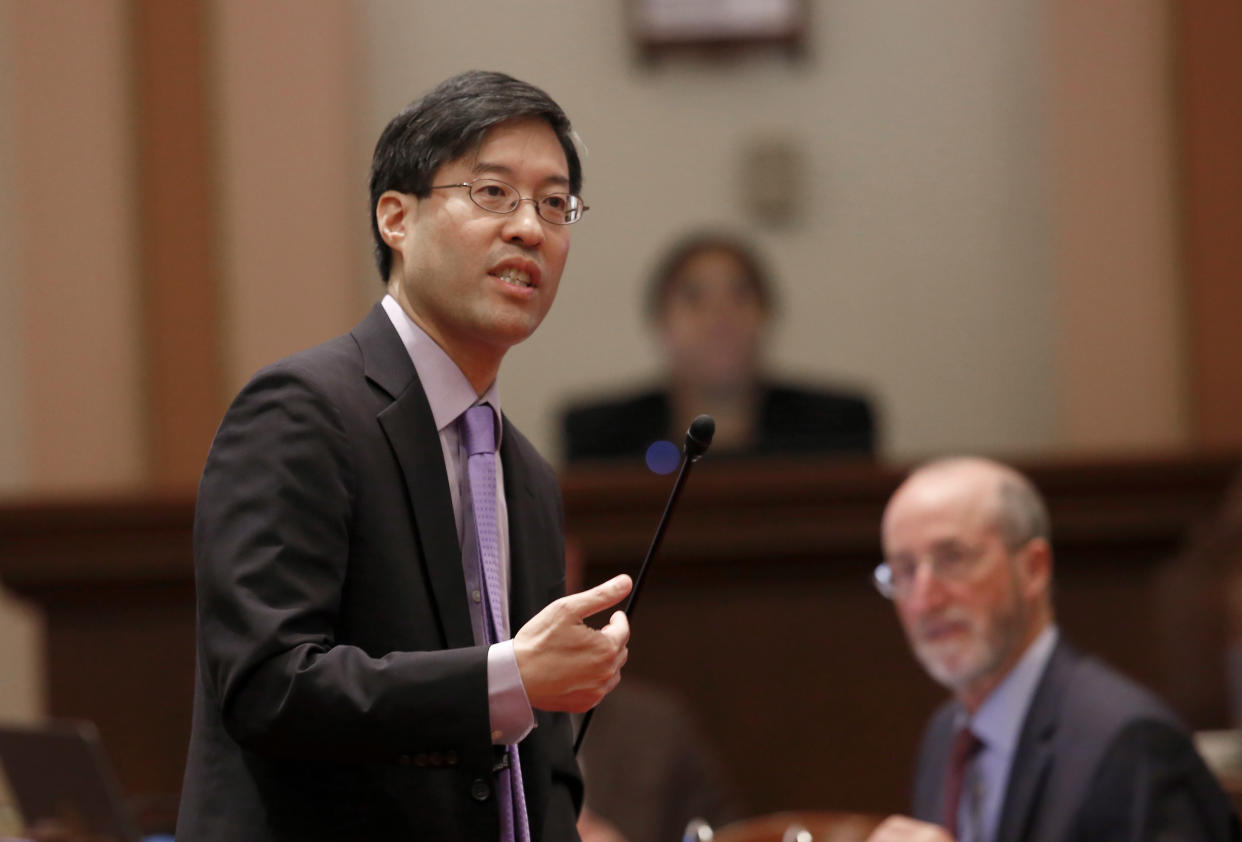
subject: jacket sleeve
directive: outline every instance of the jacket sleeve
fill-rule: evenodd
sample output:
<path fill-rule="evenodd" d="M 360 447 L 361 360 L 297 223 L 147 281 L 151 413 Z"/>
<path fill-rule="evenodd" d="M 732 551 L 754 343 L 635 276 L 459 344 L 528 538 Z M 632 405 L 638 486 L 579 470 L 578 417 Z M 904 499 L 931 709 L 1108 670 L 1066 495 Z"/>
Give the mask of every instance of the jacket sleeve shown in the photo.
<path fill-rule="evenodd" d="M 336 639 L 341 596 L 349 580 L 354 498 L 359 478 L 341 413 L 307 370 L 286 364 L 263 371 L 240 394 L 225 416 L 212 447 L 200 485 L 194 533 L 200 668 L 207 693 L 217 704 L 229 735 L 248 749 L 328 759 L 388 758 L 409 752 L 457 750 L 489 751 L 485 646 L 439 651 L 369 653 Z"/>

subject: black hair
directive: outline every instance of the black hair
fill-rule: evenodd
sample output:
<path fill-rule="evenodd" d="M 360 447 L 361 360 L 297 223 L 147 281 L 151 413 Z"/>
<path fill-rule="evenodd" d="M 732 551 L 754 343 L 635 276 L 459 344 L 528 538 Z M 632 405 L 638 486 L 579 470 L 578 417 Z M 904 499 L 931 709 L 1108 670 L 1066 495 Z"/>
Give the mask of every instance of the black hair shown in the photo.
<path fill-rule="evenodd" d="M 579 194 L 582 184 L 582 171 L 570 121 L 558 104 L 539 88 L 502 73 L 475 70 L 449 78 L 397 114 L 380 135 L 374 151 L 370 175 L 370 220 L 375 246 L 375 257 L 382 281 L 386 282 L 392 266 L 392 252 L 380 235 L 375 212 L 380 195 L 391 189 L 424 198 L 430 194 L 433 175 L 442 165 L 459 158 L 480 143 L 488 130 L 506 121 L 529 116 L 543 119 L 552 127 L 564 151 L 569 169 L 570 192 Z"/>

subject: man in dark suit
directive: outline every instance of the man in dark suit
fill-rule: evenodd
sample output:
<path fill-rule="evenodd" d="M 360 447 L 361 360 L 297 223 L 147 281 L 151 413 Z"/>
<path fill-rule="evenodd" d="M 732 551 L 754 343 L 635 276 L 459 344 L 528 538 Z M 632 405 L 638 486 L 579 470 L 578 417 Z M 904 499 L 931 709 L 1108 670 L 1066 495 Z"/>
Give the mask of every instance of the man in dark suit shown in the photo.
<path fill-rule="evenodd" d="M 1031 482 L 1016 471 L 986 459 L 961 458 L 934 462 L 914 472 L 890 499 L 883 518 L 882 537 L 886 561 L 876 569 L 876 584 L 893 602 L 913 651 L 929 674 L 955 694 L 932 718 L 923 741 L 915 779 L 914 818 L 894 815 L 878 827 L 868 842 L 1109 842 L 1113 840 L 1238 840 L 1238 826 L 1229 801 L 1194 749 L 1191 739 L 1176 717 L 1153 695 L 1096 660 L 1080 654 L 1060 636 L 1053 619 L 1050 532 L 1046 508 Z"/>
<path fill-rule="evenodd" d="M 372 229 L 387 295 L 351 333 L 263 369 L 239 394 L 220 425 L 200 486 L 194 533 L 199 633 L 194 720 L 177 834 L 179 842 L 203 840 L 573 840 L 583 786 L 572 752 L 568 714 L 594 706 L 616 683 L 627 652 L 628 627 L 620 611 L 598 632 L 581 619 L 618 602 L 631 586 L 623 576 L 586 592 L 564 597 L 562 515 L 556 476 L 500 411 L 496 379 L 504 353 L 533 332 L 552 304 L 569 248 L 569 224 L 581 217 L 581 170 L 567 117 L 543 91 L 501 74 L 473 72 L 449 79 L 396 116 L 377 142 L 371 174 Z"/>

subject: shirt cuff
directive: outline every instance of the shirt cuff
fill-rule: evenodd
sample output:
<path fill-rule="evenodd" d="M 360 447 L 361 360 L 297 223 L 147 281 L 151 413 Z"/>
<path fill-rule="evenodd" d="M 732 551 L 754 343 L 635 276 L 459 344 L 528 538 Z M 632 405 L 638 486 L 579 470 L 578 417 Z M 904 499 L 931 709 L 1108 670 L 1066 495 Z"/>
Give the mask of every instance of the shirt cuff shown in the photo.
<path fill-rule="evenodd" d="M 489 646 L 487 662 L 489 706 L 492 743 L 498 745 L 511 745 L 520 742 L 535 726 L 534 714 L 525 691 L 517 664 L 512 639 Z"/>

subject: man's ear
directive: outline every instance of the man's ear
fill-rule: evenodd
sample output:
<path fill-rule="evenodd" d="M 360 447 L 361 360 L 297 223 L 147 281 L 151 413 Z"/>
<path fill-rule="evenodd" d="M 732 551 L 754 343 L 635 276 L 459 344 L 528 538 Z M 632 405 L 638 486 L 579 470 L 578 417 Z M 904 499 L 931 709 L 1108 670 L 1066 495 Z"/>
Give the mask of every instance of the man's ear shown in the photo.
<path fill-rule="evenodd" d="M 383 193 L 377 201 L 375 211 L 378 231 L 385 244 L 395 251 L 400 252 L 407 236 L 407 223 L 412 221 L 417 212 L 417 206 L 413 196 L 390 190 Z"/>
<path fill-rule="evenodd" d="M 1042 538 L 1036 538 L 1027 543 L 1023 551 L 1021 562 L 1023 566 L 1025 575 L 1025 583 L 1024 587 L 1030 595 L 1042 594 L 1050 590 L 1053 566 L 1053 560 L 1051 547 L 1048 541 Z"/>

